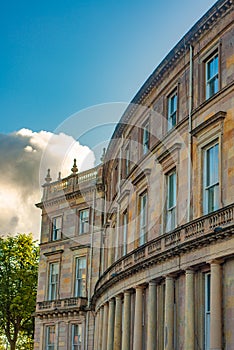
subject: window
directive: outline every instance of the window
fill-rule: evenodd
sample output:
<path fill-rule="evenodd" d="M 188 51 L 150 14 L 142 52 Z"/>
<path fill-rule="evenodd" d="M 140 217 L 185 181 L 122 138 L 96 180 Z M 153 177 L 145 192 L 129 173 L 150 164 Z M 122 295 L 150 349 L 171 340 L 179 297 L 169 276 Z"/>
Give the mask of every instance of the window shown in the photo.
<path fill-rule="evenodd" d="M 81 324 L 73 324 L 72 327 L 72 350 L 81 350 L 82 342 L 82 328 Z"/>
<path fill-rule="evenodd" d="M 127 177 L 129 175 L 130 171 L 130 146 L 128 145 L 125 150 L 125 176 Z"/>
<path fill-rule="evenodd" d="M 166 223 L 166 230 L 167 232 L 173 230 L 176 226 L 176 172 L 174 171 L 167 176 L 167 204 Z"/>
<path fill-rule="evenodd" d="M 52 225 L 52 241 L 53 241 L 61 239 L 62 222 L 62 217 L 61 216 L 53 218 Z"/>
<path fill-rule="evenodd" d="M 210 291 L 210 287 L 211 277 L 210 273 L 206 273 L 205 276 L 205 311 L 205 318 L 204 322 L 205 336 L 205 340 L 204 338 L 205 344 L 205 350 L 209 350 L 210 348 L 210 295 L 211 297 Z"/>
<path fill-rule="evenodd" d="M 79 234 L 87 233 L 89 230 L 89 209 L 83 209 L 85 210 L 80 210 L 79 213 Z"/>
<path fill-rule="evenodd" d="M 143 245 L 146 241 L 147 223 L 147 194 L 145 191 L 144 193 L 140 195 L 140 242 L 139 240 L 140 245 Z"/>
<path fill-rule="evenodd" d="M 58 289 L 59 271 L 59 263 L 55 262 L 57 263 L 51 263 L 49 266 L 49 283 L 48 294 L 48 298 L 49 300 L 53 300 L 57 299 Z"/>
<path fill-rule="evenodd" d="M 203 208 L 204 214 L 206 214 L 218 209 L 219 205 L 219 147 L 218 143 L 209 148 L 204 150 L 204 170 L 203 174 L 204 190 Z"/>
<path fill-rule="evenodd" d="M 54 325 L 52 326 L 47 326 L 46 329 L 46 350 L 54 350 L 55 348 L 55 327 Z"/>
<path fill-rule="evenodd" d="M 168 98 L 168 131 L 172 129 L 176 124 L 177 120 L 177 92 L 173 92 Z"/>
<path fill-rule="evenodd" d="M 123 214 L 123 255 L 126 255 L 127 253 L 127 240 L 128 224 L 128 213 L 126 210 Z"/>
<path fill-rule="evenodd" d="M 142 131 L 142 139 L 143 151 L 143 155 L 145 155 L 149 150 L 149 122 L 148 122 L 144 124 Z"/>
<path fill-rule="evenodd" d="M 76 262 L 75 281 L 75 297 L 85 297 L 86 295 L 86 257 L 78 257 L 80 258 L 76 258 Z"/>
<path fill-rule="evenodd" d="M 219 88 L 219 84 L 218 65 L 218 53 L 216 53 L 216 54 L 206 61 L 205 65 L 206 73 L 206 99 L 208 99 L 218 92 Z"/>

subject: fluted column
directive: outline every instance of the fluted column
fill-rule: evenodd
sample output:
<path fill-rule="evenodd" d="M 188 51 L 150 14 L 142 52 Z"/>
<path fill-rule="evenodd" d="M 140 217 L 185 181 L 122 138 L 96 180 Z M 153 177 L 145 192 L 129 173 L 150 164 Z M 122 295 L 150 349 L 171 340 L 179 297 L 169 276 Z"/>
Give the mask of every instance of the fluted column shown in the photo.
<path fill-rule="evenodd" d="M 211 290 L 210 321 L 210 350 L 222 350 L 222 311 L 221 313 L 222 307 L 222 302 L 221 279 L 221 268 L 220 264 L 222 261 L 215 260 L 210 263 L 211 271 Z"/>
<path fill-rule="evenodd" d="M 157 285 L 155 281 L 150 281 L 149 284 L 148 305 L 148 318 L 147 339 L 147 350 L 156 350 L 156 334 L 157 324 L 156 326 L 157 320 Z"/>
<path fill-rule="evenodd" d="M 94 350 L 98 350 L 98 343 L 99 327 L 99 323 L 100 311 L 98 310 L 95 317 L 95 324 L 94 339 Z"/>
<path fill-rule="evenodd" d="M 117 295 L 115 299 L 115 305 L 116 303 L 115 310 L 115 315 L 114 332 L 114 350 L 121 350 L 121 342 L 122 324 L 122 299 L 120 295 Z"/>
<path fill-rule="evenodd" d="M 142 350 L 142 334 L 143 336 L 142 332 L 143 310 L 143 287 L 141 286 L 137 286 L 136 289 L 135 309 L 134 328 L 134 329 L 133 350 Z"/>
<path fill-rule="evenodd" d="M 192 269 L 188 269 L 185 273 L 185 349 L 188 350 L 194 350 L 195 344 L 195 340 L 194 333 L 195 329 L 194 318 L 194 272 Z"/>
<path fill-rule="evenodd" d="M 114 332 L 114 328 L 115 304 L 114 299 L 111 299 L 109 302 L 109 308 L 108 323 L 108 327 L 107 344 L 107 350 L 113 350 Z"/>
<path fill-rule="evenodd" d="M 122 350 L 130 350 L 130 346 L 131 320 L 131 292 L 129 291 L 125 291 L 124 294 L 124 302 L 123 321 L 123 326 L 122 345 Z"/>
<path fill-rule="evenodd" d="M 103 317 L 103 321 L 102 338 L 102 350 L 107 350 L 107 338 L 108 322 L 108 303 L 105 303 L 104 306 Z"/>
<path fill-rule="evenodd" d="M 97 350 L 101 350 L 102 348 L 102 338 L 103 322 L 103 314 L 104 310 L 103 305 L 100 309 L 99 320 L 98 335 L 98 340 L 97 342 L 98 346 Z"/>
<path fill-rule="evenodd" d="M 174 278 L 170 276 L 166 276 L 165 285 L 165 320 L 164 341 L 164 350 L 173 350 L 174 348 Z"/>

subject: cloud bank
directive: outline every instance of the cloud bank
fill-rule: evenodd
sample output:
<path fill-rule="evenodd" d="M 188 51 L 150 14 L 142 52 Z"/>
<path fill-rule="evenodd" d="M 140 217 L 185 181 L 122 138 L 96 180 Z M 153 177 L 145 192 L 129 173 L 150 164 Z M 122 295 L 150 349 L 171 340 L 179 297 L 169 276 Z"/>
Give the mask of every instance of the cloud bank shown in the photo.
<path fill-rule="evenodd" d="M 73 159 L 76 158 L 79 171 L 83 171 L 94 166 L 95 159 L 94 154 L 87 146 L 83 146 L 72 137 L 63 133 L 55 134 L 46 131 L 34 132 L 28 129 L 23 129 L 10 134 L 0 134 L 0 235 L 15 234 L 19 232 L 33 233 L 35 238 L 39 238 L 40 226 L 40 210 L 33 205 L 41 200 L 41 185 L 44 181 L 48 168 L 50 168 L 53 181 L 57 179 L 60 170 L 63 178 L 71 173 L 71 168 L 73 164 Z"/>

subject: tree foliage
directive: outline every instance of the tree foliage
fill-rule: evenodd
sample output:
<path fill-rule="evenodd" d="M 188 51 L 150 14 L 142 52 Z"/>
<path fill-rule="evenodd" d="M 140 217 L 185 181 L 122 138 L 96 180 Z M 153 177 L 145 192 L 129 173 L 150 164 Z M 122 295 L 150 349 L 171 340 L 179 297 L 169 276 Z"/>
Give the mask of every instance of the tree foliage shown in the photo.
<path fill-rule="evenodd" d="M 19 234 L 16 236 L 0 237 L 0 333 L 6 336 L 12 350 L 16 349 L 17 339 L 18 341 L 24 337 L 32 338 L 33 332 L 33 319 L 32 314 L 35 310 L 37 286 L 38 265 L 39 255 L 39 249 L 31 234 Z"/>

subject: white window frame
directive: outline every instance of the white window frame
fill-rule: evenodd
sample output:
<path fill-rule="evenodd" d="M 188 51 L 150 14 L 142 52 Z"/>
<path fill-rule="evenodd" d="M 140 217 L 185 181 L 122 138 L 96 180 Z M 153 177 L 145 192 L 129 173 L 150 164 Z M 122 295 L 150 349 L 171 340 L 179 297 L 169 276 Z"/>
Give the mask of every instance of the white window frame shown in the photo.
<path fill-rule="evenodd" d="M 140 200 L 139 207 L 139 220 L 140 218 L 139 227 L 139 244 L 140 246 L 146 243 L 146 237 L 148 222 L 148 195 L 147 191 L 145 191 L 139 195 L 139 202 Z"/>
<path fill-rule="evenodd" d="M 83 345 L 82 341 L 83 337 L 83 332 L 82 325 L 79 323 L 75 324 L 72 324 L 71 327 L 71 350 L 82 350 Z M 75 338 L 75 337 L 77 337 L 77 342 Z M 78 330 L 78 332 L 75 331 Z"/>
<path fill-rule="evenodd" d="M 209 59 L 205 61 L 205 75 L 206 95 L 206 99 L 209 99 L 219 91 L 219 55 L 217 51 L 209 58 Z M 215 64 L 215 66 L 213 69 L 212 65 Z M 211 69 L 215 70 L 212 72 L 210 72 Z"/>
<path fill-rule="evenodd" d="M 86 290 L 87 272 L 87 260 L 86 256 L 79 256 L 81 257 L 76 257 L 75 262 L 75 281 L 74 296 L 77 297 L 86 297 Z M 81 270 L 85 269 L 85 276 L 82 276 L 80 273 Z M 84 267 L 82 266 L 81 265 L 84 261 Z"/>
<path fill-rule="evenodd" d="M 48 325 L 47 327 L 46 325 L 45 334 L 45 350 L 54 350 L 55 348 L 55 338 L 56 340 L 55 331 L 55 325 Z M 50 334 L 53 334 L 54 336 L 53 343 L 50 343 Z M 53 329 L 53 333 L 51 333 L 51 329 Z"/>
<path fill-rule="evenodd" d="M 203 149 L 203 214 L 207 214 L 216 210 L 219 208 L 219 192 L 220 188 L 219 171 L 219 161 L 220 163 L 219 154 L 219 145 L 218 141 L 214 142 L 214 143 Z M 210 153 L 212 149 L 216 153 Z M 211 155 L 208 157 L 209 153 Z M 210 158 L 213 157 L 213 161 L 212 158 Z M 212 199 L 212 204 L 211 202 Z"/>
<path fill-rule="evenodd" d="M 209 273 L 205 273 L 205 295 L 204 302 L 205 300 L 204 307 L 204 350 L 210 350 L 210 310 L 211 292 L 210 287 L 211 289 L 211 276 L 210 271 Z"/>
<path fill-rule="evenodd" d="M 89 232 L 89 227 L 90 209 L 88 208 L 83 209 L 79 210 L 79 235 L 84 234 Z"/>
<path fill-rule="evenodd" d="M 52 241 L 54 241 L 58 240 L 62 238 L 62 216 L 57 216 L 52 219 L 52 238 L 51 236 Z"/>
<path fill-rule="evenodd" d="M 123 255 L 126 255 L 127 253 L 127 247 L 128 231 L 128 211 L 126 210 L 123 214 Z"/>
<path fill-rule="evenodd" d="M 56 300 L 58 296 L 59 278 L 59 262 L 51 262 L 49 265 L 49 272 L 48 291 L 48 300 Z M 58 273 L 54 273 L 54 271 L 53 271 L 56 266 L 57 272 Z"/>
<path fill-rule="evenodd" d="M 176 228 L 177 223 L 176 216 L 177 196 L 177 176 L 176 169 L 167 174 L 167 199 L 166 218 L 166 232 L 168 232 Z M 171 184 L 173 184 L 173 188 L 171 190 Z M 173 182 L 171 182 L 171 177 Z"/>
<path fill-rule="evenodd" d="M 178 95 L 177 90 L 176 90 L 169 95 L 167 99 L 167 117 L 168 131 L 169 131 L 175 127 L 177 123 L 177 119 L 178 103 Z"/>
<path fill-rule="evenodd" d="M 150 127 L 149 122 L 148 120 L 147 122 L 143 124 L 142 129 L 142 149 L 143 155 L 147 154 L 149 150 L 150 134 L 149 129 L 150 131 Z"/>

